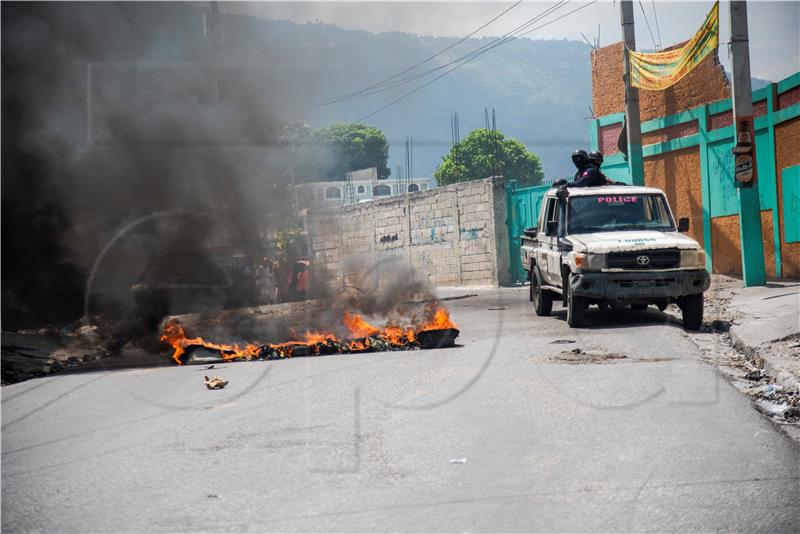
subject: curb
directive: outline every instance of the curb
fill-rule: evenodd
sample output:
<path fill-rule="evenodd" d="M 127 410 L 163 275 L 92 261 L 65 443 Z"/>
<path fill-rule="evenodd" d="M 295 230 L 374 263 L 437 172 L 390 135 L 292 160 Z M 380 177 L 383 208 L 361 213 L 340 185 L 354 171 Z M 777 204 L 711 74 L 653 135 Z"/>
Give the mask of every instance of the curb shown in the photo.
<path fill-rule="evenodd" d="M 764 370 L 765 374 L 775 377 L 776 381 L 785 387 L 790 388 L 796 388 L 800 391 L 800 380 L 790 373 L 784 372 L 782 368 L 774 363 L 769 355 L 764 355 L 759 351 L 759 347 L 747 344 L 738 333 L 736 327 L 732 326 L 729 331 L 730 340 L 733 348 L 743 353 L 747 360 L 755 366 Z"/>

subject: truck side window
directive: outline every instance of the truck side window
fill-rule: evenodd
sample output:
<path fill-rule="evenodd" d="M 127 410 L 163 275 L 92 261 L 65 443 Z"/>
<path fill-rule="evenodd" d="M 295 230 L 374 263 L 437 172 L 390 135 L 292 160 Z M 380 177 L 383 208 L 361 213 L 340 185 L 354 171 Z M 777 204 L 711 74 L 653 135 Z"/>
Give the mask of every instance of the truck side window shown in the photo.
<path fill-rule="evenodd" d="M 540 220 L 540 225 L 539 232 L 546 236 L 547 221 L 556 220 L 554 219 L 555 207 L 556 199 L 550 197 L 547 201 L 546 208 L 541 222 Z"/>

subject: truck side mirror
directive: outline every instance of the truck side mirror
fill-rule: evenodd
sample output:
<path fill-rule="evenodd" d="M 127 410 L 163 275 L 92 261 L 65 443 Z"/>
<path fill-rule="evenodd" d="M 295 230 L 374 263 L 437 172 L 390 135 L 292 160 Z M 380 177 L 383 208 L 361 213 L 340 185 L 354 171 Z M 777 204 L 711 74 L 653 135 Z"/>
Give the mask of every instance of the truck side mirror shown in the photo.
<path fill-rule="evenodd" d="M 558 230 L 558 221 L 548 221 L 546 227 L 546 235 L 551 236 L 556 234 Z"/>
<path fill-rule="evenodd" d="M 678 231 L 681 232 L 686 232 L 689 230 L 690 224 L 689 218 L 684 217 L 679 219 L 678 227 Z"/>
<path fill-rule="evenodd" d="M 531 238 L 535 238 L 539 230 L 535 227 L 531 227 L 533 228 L 528 228 L 523 231 L 523 234 L 527 237 Z"/>

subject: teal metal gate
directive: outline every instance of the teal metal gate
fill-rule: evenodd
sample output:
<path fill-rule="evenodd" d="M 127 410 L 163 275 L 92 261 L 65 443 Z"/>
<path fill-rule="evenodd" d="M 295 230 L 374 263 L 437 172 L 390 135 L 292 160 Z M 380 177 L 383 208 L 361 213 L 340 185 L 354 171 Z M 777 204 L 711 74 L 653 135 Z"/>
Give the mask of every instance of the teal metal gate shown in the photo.
<path fill-rule="evenodd" d="M 508 215 L 507 222 L 509 241 L 509 246 L 511 278 L 514 283 L 522 283 L 526 281 L 527 275 L 522 265 L 520 254 L 521 241 L 520 237 L 525 229 L 536 225 L 541 201 L 545 193 L 551 186 L 547 185 L 519 188 L 516 181 L 511 181 L 506 184 L 507 210 Z"/>

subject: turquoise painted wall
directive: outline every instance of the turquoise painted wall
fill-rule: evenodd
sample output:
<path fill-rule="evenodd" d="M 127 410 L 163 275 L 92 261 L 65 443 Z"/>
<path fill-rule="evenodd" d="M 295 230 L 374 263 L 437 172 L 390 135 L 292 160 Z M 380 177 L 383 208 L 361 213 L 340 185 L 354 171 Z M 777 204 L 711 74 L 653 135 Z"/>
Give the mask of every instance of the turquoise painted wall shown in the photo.
<path fill-rule="evenodd" d="M 782 176 L 783 209 L 785 224 L 785 238 L 787 243 L 800 242 L 800 165 L 783 169 Z"/>
<path fill-rule="evenodd" d="M 734 127 L 730 126 L 713 130 L 708 129 L 708 116 L 731 110 L 731 99 L 726 99 L 671 115 L 650 120 L 642 123 L 642 132 L 646 133 L 693 120 L 698 120 L 698 133 L 684 137 L 642 147 L 645 158 L 664 153 L 697 146 L 700 153 L 704 240 L 704 245 L 707 255 L 707 270 L 711 271 L 713 266 L 713 253 L 711 241 L 711 218 L 738 214 L 739 206 L 738 195 L 733 178 L 733 156 L 731 150 L 734 144 Z M 774 128 L 776 124 L 793 119 L 800 116 L 800 103 L 775 111 L 775 96 L 794 88 L 800 86 L 800 71 L 782 81 L 763 87 L 753 93 L 753 103 L 767 99 L 767 113 L 755 119 L 755 143 L 758 180 L 757 185 L 761 210 L 772 210 L 776 274 L 781 277 L 780 236 L 777 203 L 777 176 L 775 160 Z M 796 215 L 793 204 L 787 209 L 787 191 L 798 195 L 794 201 L 800 209 L 800 178 L 794 168 L 783 170 L 784 174 L 788 171 L 789 178 L 784 178 L 784 218 L 783 225 L 789 235 L 789 224 L 799 229 L 793 236 L 800 234 L 800 214 Z M 602 171 L 615 180 L 631 183 L 629 170 L 622 154 L 615 154 L 606 158 Z M 618 113 L 594 119 L 590 125 L 591 149 L 598 150 L 598 137 L 599 127 L 622 122 L 625 114 Z"/>

